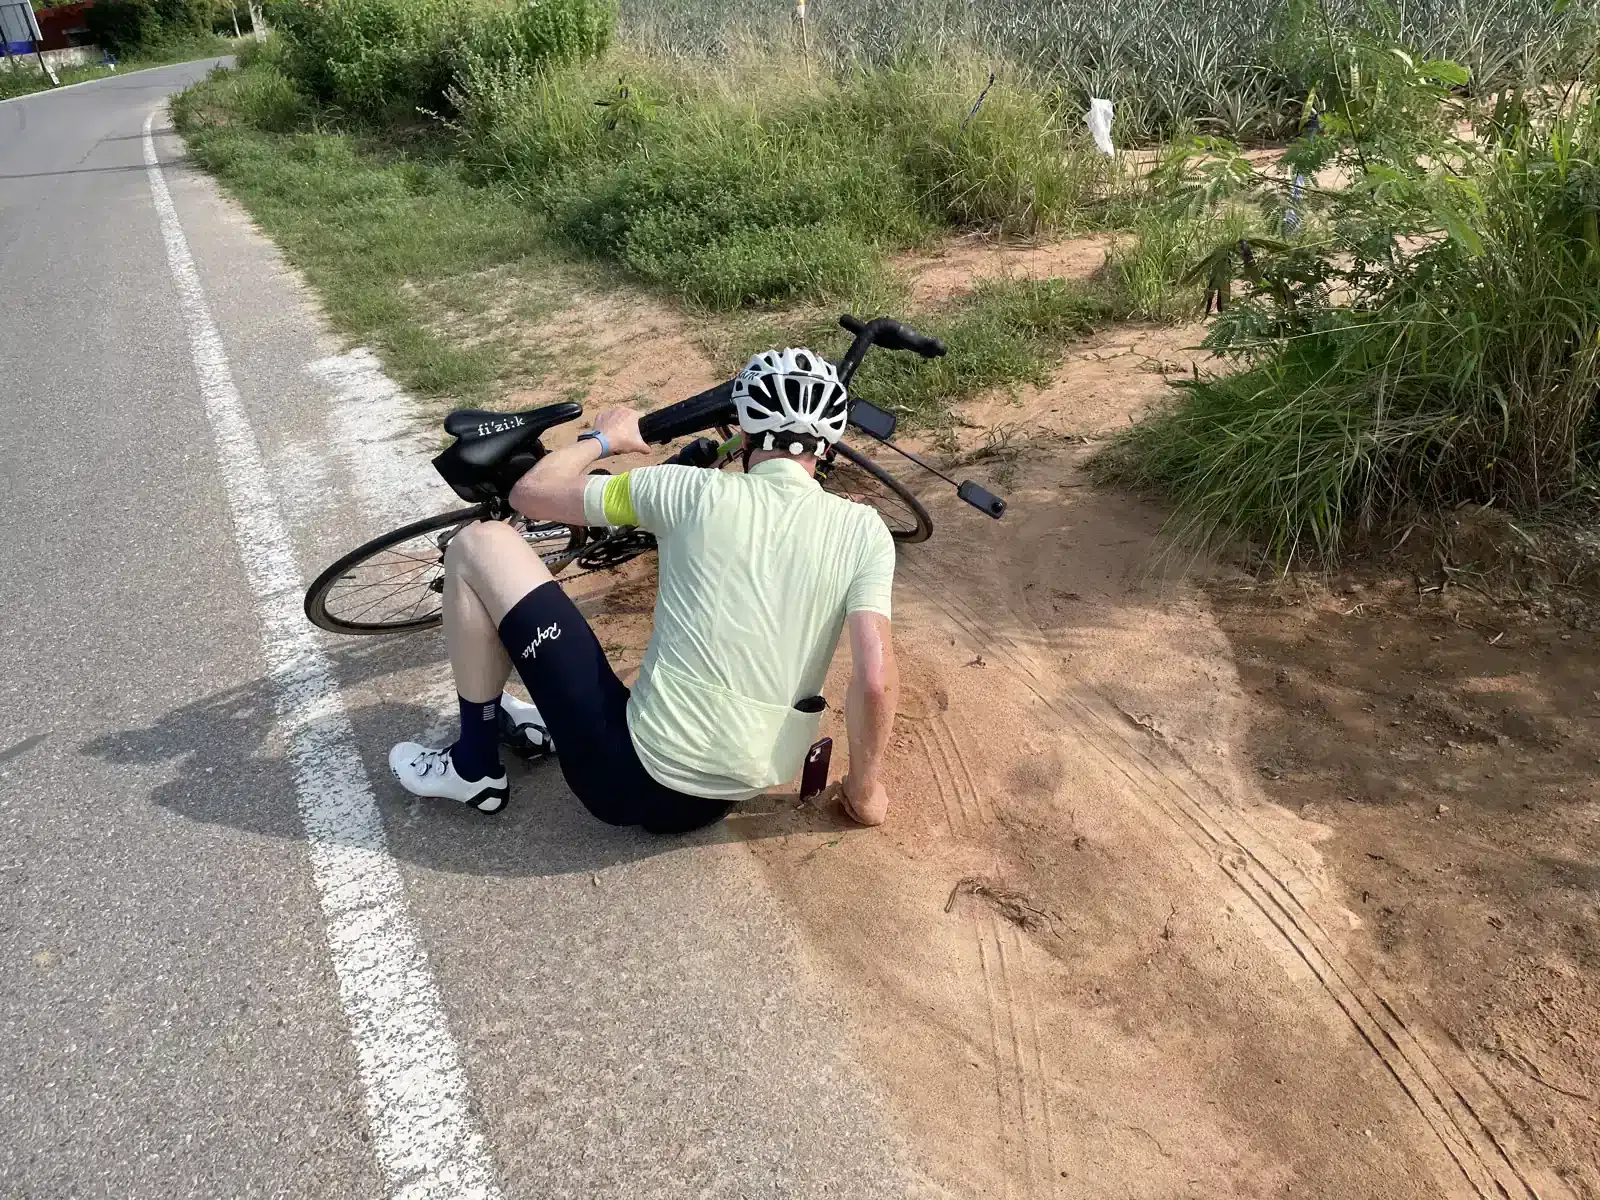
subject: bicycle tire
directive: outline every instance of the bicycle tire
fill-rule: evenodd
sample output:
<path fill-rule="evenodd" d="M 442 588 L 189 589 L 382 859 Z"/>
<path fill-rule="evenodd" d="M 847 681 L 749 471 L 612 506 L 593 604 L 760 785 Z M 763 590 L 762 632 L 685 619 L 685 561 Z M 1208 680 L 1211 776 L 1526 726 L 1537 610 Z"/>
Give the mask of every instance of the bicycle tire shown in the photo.
<path fill-rule="evenodd" d="M 312 582 L 305 595 L 304 610 L 308 619 L 319 628 L 338 634 L 369 635 L 418 631 L 438 626 L 442 620 L 442 592 L 433 585 L 442 580 L 443 556 L 435 539 L 419 542 L 417 556 L 395 555 L 416 564 L 395 563 L 398 572 L 381 579 L 355 582 L 349 591 L 394 584 L 394 589 L 375 599 L 374 604 L 408 593 L 415 596 L 405 614 L 389 613 L 376 620 L 362 620 L 373 605 L 351 616 L 330 612 L 329 601 L 360 566 L 376 563 L 382 554 L 433 533 L 454 529 L 483 518 L 484 505 L 444 513 L 406 524 L 365 543 L 335 561 Z M 530 527 L 549 532 L 551 541 L 560 540 L 563 530 L 567 539 L 561 549 L 540 553 L 553 574 L 557 574 L 573 560 L 584 540 L 584 531 L 548 521 Z M 401 599 L 395 607 L 404 608 L 407 599 Z"/>
<path fill-rule="evenodd" d="M 822 483 L 826 490 L 877 509 L 897 542 L 912 544 L 926 541 L 934 531 L 931 518 L 922 504 L 902 483 L 877 463 L 844 442 L 835 445 L 835 453 L 850 464 L 842 470 L 836 458 Z M 876 482 L 876 489 L 854 476 L 859 470 Z M 883 495 L 884 490 L 892 496 L 892 501 Z"/>

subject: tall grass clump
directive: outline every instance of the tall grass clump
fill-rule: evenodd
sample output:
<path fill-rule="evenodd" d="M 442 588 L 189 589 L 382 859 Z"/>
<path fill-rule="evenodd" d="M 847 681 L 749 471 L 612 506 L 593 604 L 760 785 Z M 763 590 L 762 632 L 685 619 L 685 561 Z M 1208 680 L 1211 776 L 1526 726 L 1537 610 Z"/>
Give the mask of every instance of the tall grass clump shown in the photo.
<path fill-rule="evenodd" d="M 1106 175 L 1106 163 L 1086 145 L 1079 111 L 1062 109 L 1059 96 L 1007 63 L 1004 78 L 969 54 L 911 60 L 849 75 L 837 100 L 846 154 L 853 134 L 858 154 L 881 152 L 896 156 L 925 216 L 936 225 L 1008 235 L 1032 236 L 1042 231 L 1064 231 L 1082 222 Z"/>
<path fill-rule="evenodd" d="M 1216 245 L 1229 245 L 1270 232 L 1263 209 L 1235 185 L 1255 170 L 1234 145 L 1222 140 L 1189 136 L 1164 145 L 1135 194 L 1123 237 L 1108 250 L 1108 274 L 1128 316 L 1161 321 L 1192 319 L 1209 310 L 1208 285 L 1196 267 Z"/>
<path fill-rule="evenodd" d="M 289 134 L 305 126 L 313 110 L 309 100 L 280 68 L 273 54 L 273 42 L 248 42 L 249 66 L 238 70 L 214 69 L 204 86 L 189 89 L 172 98 L 172 108 L 178 127 L 187 130 L 211 129 L 235 125 L 269 134 Z"/>
<path fill-rule="evenodd" d="M 949 228 L 1033 234 L 1085 222 L 1105 168 L 1041 93 L 1009 78 L 987 85 L 985 71 L 966 61 L 811 74 L 798 56 L 778 54 L 761 61 L 679 68 L 640 58 L 562 72 L 472 64 L 454 96 L 465 155 L 477 170 L 520 189 L 570 244 L 711 307 L 819 299 L 856 292 L 879 269 L 884 251 L 918 244 Z"/>
<path fill-rule="evenodd" d="M 1207 343 L 1239 360 L 1237 374 L 1189 381 L 1172 407 L 1131 430 L 1100 464 L 1113 479 L 1158 489 L 1174 499 L 1184 531 L 1199 538 L 1246 538 L 1277 560 L 1336 557 L 1349 540 L 1409 511 L 1477 502 L 1524 513 L 1593 498 L 1600 461 L 1600 108 L 1567 95 L 1504 96 L 1493 112 L 1449 101 L 1462 73 L 1453 64 L 1370 57 L 1364 89 L 1289 156 L 1290 172 L 1343 171 L 1352 185 L 1286 197 L 1284 179 L 1244 173 L 1239 177 L 1268 214 L 1294 207 L 1302 232 L 1295 238 L 1218 245 L 1205 274 L 1224 310 Z M 1380 98 L 1416 115 L 1413 123 L 1359 125 Z M 1230 274 L 1245 290 L 1237 304 L 1227 304 Z M 1473 134 L 1456 134 L 1456 120 L 1475 118 Z"/>
<path fill-rule="evenodd" d="M 529 67 L 587 60 L 604 52 L 610 41 L 615 15 L 609 0 L 278 0 L 268 7 L 268 19 L 283 41 L 282 68 L 314 102 L 371 122 L 415 120 L 419 111 L 426 113 L 442 111 L 457 75 L 470 63 L 518 63 Z"/>

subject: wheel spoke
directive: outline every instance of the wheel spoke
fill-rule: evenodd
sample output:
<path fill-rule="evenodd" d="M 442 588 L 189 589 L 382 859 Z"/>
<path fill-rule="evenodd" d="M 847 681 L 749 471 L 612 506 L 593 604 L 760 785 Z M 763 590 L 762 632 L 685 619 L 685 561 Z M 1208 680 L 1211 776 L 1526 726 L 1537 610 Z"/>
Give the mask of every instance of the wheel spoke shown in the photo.
<path fill-rule="evenodd" d="M 419 585 L 406 584 L 378 597 L 372 599 L 370 603 L 356 613 L 346 619 L 353 622 L 387 600 Z M 420 589 L 425 597 L 429 593 L 425 586 Z"/>
<path fill-rule="evenodd" d="M 829 489 L 855 502 L 869 505 L 879 512 L 894 530 L 911 530 L 917 528 L 915 514 L 900 497 L 888 489 L 877 479 L 848 462 L 841 463 L 835 462 L 828 478 Z"/>
<path fill-rule="evenodd" d="M 432 557 L 425 557 L 407 553 L 391 548 L 383 552 L 405 561 L 424 563 L 434 563 L 440 560 L 435 547 Z M 379 560 L 373 559 L 361 565 L 366 565 Z"/>
<path fill-rule="evenodd" d="M 397 582 L 404 582 L 412 580 L 433 566 L 437 568 L 438 564 L 429 564 L 429 567 L 417 568 L 405 573 L 391 575 L 365 582 L 352 582 L 346 585 L 345 580 L 350 579 L 350 575 L 343 577 L 336 586 L 341 591 L 359 591 L 388 585 Z"/>
<path fill-rule="evenodd" d="M 415 620 L 420 612 L 427 593 L 419 594 L 418 599 L 413 604 L 407 620 Z"/>
<path fill-rule="evenodd" d="M 375 620 L 363 622 L 364 618 L 393 596 L 376 599 L 356 612 L 339 618 L 351 624 L 378 624 L 391 623 L 387 620 Z M 393 606 L 383 609 L 381 615 L 392 618 L 398 606 Z"/>

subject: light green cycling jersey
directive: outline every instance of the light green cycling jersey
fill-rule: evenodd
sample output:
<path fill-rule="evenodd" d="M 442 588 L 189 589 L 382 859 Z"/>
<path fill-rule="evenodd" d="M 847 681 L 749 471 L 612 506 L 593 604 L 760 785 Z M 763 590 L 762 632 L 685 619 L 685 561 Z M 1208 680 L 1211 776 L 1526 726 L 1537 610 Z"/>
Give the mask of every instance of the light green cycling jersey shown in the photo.
<path fill-rule="evenodd" d="M 890 532 L 875 510 L 826 492 L 800 465 L 788 459 L 768 459 L 746 473 L 669 465 L 646 467 L 615 477 L 596 476 L 585 491 L 585 515 L 589 525 L 636 525 L 656 535 L 659 546 L 659 588 L 652 635 L 627 709 L 631 737 L 644 767 L 659 783 L 682 793 L 716 799 L 742 799 L 794 779 L 820 725 L 821 714 L 798 711 L 795 703 L 819 695 L 847 614 L 863 611 L 889 616 L 895 556 Z"/>

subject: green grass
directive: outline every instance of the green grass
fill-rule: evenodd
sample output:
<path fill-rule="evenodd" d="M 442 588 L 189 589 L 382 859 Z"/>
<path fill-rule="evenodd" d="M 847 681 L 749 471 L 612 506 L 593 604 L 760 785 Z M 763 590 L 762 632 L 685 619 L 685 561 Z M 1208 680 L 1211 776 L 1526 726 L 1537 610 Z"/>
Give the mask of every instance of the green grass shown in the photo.
<path fill-rule="evenodd" d="M 854 389 L 859 395 L 904 417 L 910 427 L 939 427 L 950 422 L 950 406 L 998 387 L 1013 388 L 1022 384 L 1045 385 L 1063 357 L 1066 346 L 1111 319 L 1113 306 L 1098 293 L 1062 279 L 1035 281 L 997 281 L 983 284 L 971 295 L 915 321 L 919 330 L 942 338 L 950 351 L 943 358 L 924 360 L 909 354 L 874 353 L 859 371 Z"/>
<path fill-rule="evenodd" d="M 511 368 L 518 348 L 509 332 L 497 336 L 492 327 L 497 298 L 494 269 L 537 270 L 549 257 L 538 227 L 506 189 L 473 183 L 434 138 L 380 140 L 351 133 L 310 129 L 288 132 L 308 111 L 304 101 L 268 68 L 257 66 L 246 72 L 219 72 L 176 99 L 173 114 L 194 158 L 223 182 L 316 288 L 334 325 L 345 335 L 378 348 L 396 379 L 421 393 L 477 400 L 489 396 Z"/>
<path fill-rule="evenodd" d="M 46 75 L 37 69 L 36 59 L 31 68 L 25 60 L 9 70 L 0 71 L 0 100 L 52 90 L 53 86 Z M 64 68 L 56 73 L 63 86 L 105 77 L 113 73 L 108 67 L 86 65 Z"/>

